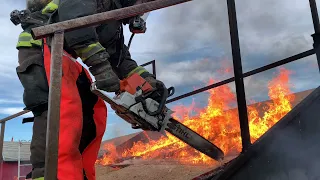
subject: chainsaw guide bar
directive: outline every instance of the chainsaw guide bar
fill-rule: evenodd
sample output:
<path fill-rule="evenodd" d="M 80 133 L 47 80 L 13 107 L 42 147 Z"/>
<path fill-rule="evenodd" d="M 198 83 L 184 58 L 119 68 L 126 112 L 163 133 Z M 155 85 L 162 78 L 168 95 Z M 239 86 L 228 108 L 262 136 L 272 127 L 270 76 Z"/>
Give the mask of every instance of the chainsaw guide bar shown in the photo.
<path fill-rule="evenodd" d="M 162 113 L 155 116 L 151 116 L 147 113 L 145 111 L 141 102 L 136 102 L 135 98 L 143 93 L 142 91 L 138 91 L 133 95 L 127 92 L 123 92 L 117 95 L 112 98 L 104 91 L 97 89 L 94 82 L 91 86 L 91 91 L 105 101 L 110 104 L 111 108 L 114 109 L 117 115 L 129 123 L 132 124 L 132 128 L 138 129 L 139 128 L 146 131 L 157 131 L 161 133 L 166 136 L 166 131 L 173 135 L 185 143 L 202 153 L 218 161 L 223 160 L 224 154 L 222 150 L 218 147 L 197 133 L 192 130 L 173 118 L 172 115 L 173 111 L 165 107 Z M 145 104 L 149 111 L 155 111 L 159 105 L 157 102 L 150 98 L 145 98 Z"/>

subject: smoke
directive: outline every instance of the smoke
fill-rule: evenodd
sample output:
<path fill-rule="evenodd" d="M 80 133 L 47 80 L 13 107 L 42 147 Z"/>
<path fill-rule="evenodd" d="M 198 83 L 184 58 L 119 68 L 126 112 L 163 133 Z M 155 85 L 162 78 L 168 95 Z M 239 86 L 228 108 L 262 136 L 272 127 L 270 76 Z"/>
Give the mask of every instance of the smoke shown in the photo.
<path fill-rule="evenodd" d="M 149 60 L 156 59 L 157 69 L 157 78 L 169 86 L 174 86 L 178 89 L 185 89 L 186 85 L 192 91 L 195 86 L 199 87 L 205 84 L 211 78 L 218 80 L 223 80 L 232 76 L 233 72 L 227 5 L 226 1 L 212 0 L 195 0 L 193 1 L 152 12 L 149 17 L 147 23 L 148 29 L 145 35 L 135 37 L 131 51 L 134 59 L 141 60 Z M 275 0 L 243 0 L 236 2 L 243 70 L 245 72 L 249 71 L 279 60 L 302 52 L 311 49 L 313 44 L 311 34 L 314 33 L 310 12 L 309 1 Z M 314 55 L 309 57 L 284 66 L 285 68 L 298 72 L 291 78 L 297 88 L 292 91 L 300 91 L 314 87 L 314 82 L 319 76 Z M 245 83 L 249 85 L 246 89 L 247 94 L 253 98 L 260 96 L 264 96 L 267 90 L 266 83 L 273 76 L 274 70 L 270 70 L 255 76 L 250 79 L 246 78 Z M 231 74 L 224 76 L 217 72 L 223 60 L 227 60 L 231 68 Z"/>
<path fill-rule="evenodd" d="M 242 0 L 241 3 L 236 2 L 239 31 L 242 52 L 244 56 L 251 53 L 274 53 L 280 56 L 288 56 L 304 49 L 312 48 L 312 40 L 310 36 L 313 32 L 311 17 L 309 11 L 308 1 L 274 0 L 263 0 L 259 1 L 251 0 Z M 166 44 L 166 46 L 175 47 L 172 51 L 179 51 L 179 49 L 186 49 L 198 46 L 200 41 L 202 45 L 215 43 L 222 47 L 226 52 L 230 52 L 230 43 L 228 17 L 227 6 L 226 1 L 208 0 L 197 0 L 188 3 L 165 9 L 161 15 L 163 15 L 162 21 L 165 25 L 161 32 L 166 36 L 159 36 L 158 40 Z"/>
<path fill-rule="evenodd" d="M 126 130 L 128 128 L 123 128 L 123 123 L 119 123 L 120 122 L 116 123 L 108 123 L 107 125 L 106 132 L 108 135 L 108 137 L 118 137 L 122 136 L 127 133 Z M 119 121 L 124 121 L 122 120 L 116 117 L 117 119 L 117 120 L 119 119 Z M 127 125 L 126 123 L 125 125 Z"/>

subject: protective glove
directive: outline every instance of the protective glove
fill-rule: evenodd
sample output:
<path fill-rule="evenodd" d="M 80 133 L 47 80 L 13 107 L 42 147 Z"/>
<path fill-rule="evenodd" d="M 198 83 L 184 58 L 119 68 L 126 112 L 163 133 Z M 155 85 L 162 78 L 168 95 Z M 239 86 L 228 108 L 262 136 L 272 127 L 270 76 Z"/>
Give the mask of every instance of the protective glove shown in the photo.
<path fill-rule="evenodd" d="M 162 96 L 164 93 L 164 91 L 168 91 L 168 90 L 162 81 L 156 80 L 153 76 L 149 76 L 144 79 L 152 86 L 152 87 L 156 89 L 150 96 L 151 98 L 160 103 L 161 99 L 163 98 Z"/>
<path fill-rule="evenodd" d="M 32 28 L 42 26 L 46 24 L 50 18 L 48 15 L 40 14 L 42 13 L 38 11 L 36 12 L 32 12 L 31 14 L 30 10 L 24 10 L 20 11 L 16 10 L 13 10 L 10 14 L 10 20 L 16 25 L 21 24 L 22 29 L 26 31 L 30 31 L 31 29 Z"/>
<path fill-rule="evenodd" d="M 120 89 L 120 80 L 113 70 L 111 65 L 108 59 L 109 59 L 109 55 L 106 51 L 102 51 L 90 57 L 86 60 L 84 62 L 89 68 L 89 70 L 95 78 L 96 82 L 96 85 L 98 89 L 103 90 L 109 92 L 118 92 Z"/>

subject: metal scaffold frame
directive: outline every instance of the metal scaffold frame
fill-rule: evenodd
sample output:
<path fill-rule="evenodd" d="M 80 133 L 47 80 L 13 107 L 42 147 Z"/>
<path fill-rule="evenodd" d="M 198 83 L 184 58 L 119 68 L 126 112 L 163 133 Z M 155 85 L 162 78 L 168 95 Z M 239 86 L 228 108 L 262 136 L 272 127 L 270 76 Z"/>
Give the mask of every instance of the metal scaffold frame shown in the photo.
<path fill-rule="evenodd" d="M 32 34 L 35 39 L 45 38 L 49 36 L 53 36 L 52 46 L 51 69 L 49 91 L 49 101 L 46 154 L 46 165 L 45 180 L 57 180 L 57 159 L 58 151 L 59 129 L 60 107 L 61 80 L 62 68 L 62 60 L 64 33 L 70 31 L 81 28 L 92 26 L 112 20 L 119 20 L 156 10 L 183 3 L 188 2 L 193 0 L 158 0 L 110 11 L 52 24 L 32 29 Z M 318 65 L 320 71 L 320 27 L 318 13 L 315 0 L 309 0 L 310 8 L 315 32 L 312 36 L 314 41 L 313 48 L 309 50 L 270 64 L 245 73 L 243 74 L 241 58 L 237 20 L 235 0 L 226 0 L 227 4 L 233 61 L 234 77 L 222 81 L 173 98 L 166 101 L 169 103 L 224 85 L 235 81 L 239 116 L 242 144 L 242 153 L 246 152 L 251 146 L 245 90 L 243 79 L 247 77 L 285 64 L 316 54 Z M 0 163 L 2 160 L 2 153 L 4 137 L 5 123 L 9 120 L 29 112 L 26 110 L 10 116 L 1 120 L 0 149 Z M 152 64 L 153 70 L 153 74 L 156 74 L 155 60 L 142 65 L 144 66 Z"/>

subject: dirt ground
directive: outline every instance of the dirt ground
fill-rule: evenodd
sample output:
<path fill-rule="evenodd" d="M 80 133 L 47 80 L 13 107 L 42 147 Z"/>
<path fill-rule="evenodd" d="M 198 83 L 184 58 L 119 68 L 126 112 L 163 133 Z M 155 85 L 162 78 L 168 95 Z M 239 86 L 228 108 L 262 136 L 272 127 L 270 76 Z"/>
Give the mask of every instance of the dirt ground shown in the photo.
<path fill-rule="evenodd" d="M 192 165 L 188 166 L 179 164 L 180 163 L 166 161 L 162 160 L 136 160 L 129 162 L 131 161 L 124 162 L 121 164 L 131 164 L 131 165 L 121 169 L 115 169 L 107 166 L 103 166 L 97 165 L 96 169 L 97 175 L 97 180 L 190 180 L 197 176 L 209 171 L 213 169 L 218 166 L 200 166 Z"/>

